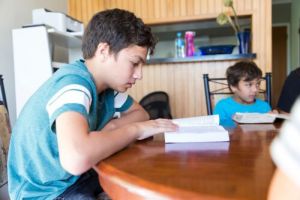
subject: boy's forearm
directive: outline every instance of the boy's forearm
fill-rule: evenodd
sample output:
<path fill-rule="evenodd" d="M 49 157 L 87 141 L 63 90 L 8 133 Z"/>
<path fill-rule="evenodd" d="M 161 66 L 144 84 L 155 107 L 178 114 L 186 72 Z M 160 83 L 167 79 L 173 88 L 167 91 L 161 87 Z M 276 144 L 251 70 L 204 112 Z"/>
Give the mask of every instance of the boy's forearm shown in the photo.
<path fill-rule="evenodd" d="M 70 173 L 76 175 L 83 173 L 102 160 L 125 147 L 129 144 L 137 139 L 143 139 L 158 133 L 169 131 L 173 131 L 178 127 L 167 119 L 150 120 L 142 122 L 129 123 L 113 130 L 105 130 L 89 132 L 88 124 L 84 117 L 80 114 L 75 112 L 67 112 L 57 117 L 56 123 L 57 137 L 61 163 L 64 169 Z M 132 117 L 140 114 L 145 117 L 143 112 L 135 111 L 127 112 L 125 120 L 129 121 L 138 120 L 134 117 Z"/>
<path fill-rule="evenodd" d="M 87 145 L 89 150 L 89 155 L 93 155 L 91 158 L 93 165 L 109 156 L 118 151 L 122 149 L 132 142 L 136 140 L 139 131 L 137 126 L 135 124 L 131 124 L 124 126 L 121 128 L 116 129 L 112 131 L 100 131 L 103 133 L 93 132 L 89 136 L 89 141 L 90 145 Z M 97 147 L 97 146 L 102 148 L 91 148 L 93 147 Z"/>
<path fill-rule="evenodd" d="M 130 123 L 136 122 L 145 121 L 150 119 L 149 114 L 143 109 L 136 109 L 138 110 L 134 110 L 128 113 L 123 114 L 122 113 L 120 118 L 116 119 L 115 120 L 117 127 L 117 128 Z"/>
<path fill-rule="evenodd" d="M 72 131 L 73 135 L 77 135 L 76 138 L 72 138 L 72 141 L 65 141 L 72 135 L 66 133 L 63 140 L 61 134 L 58 135 L 60 142 L 64 141 L 60 146 L 60 157 L 62 166 L 70 173 L 75 175 L 79 175 L 89 169 L 93 166 L 98 162 L 106 158 L 116 152 L 120 150 L 129 144 L 137 138 L 138 134 L 138 127 L 133 123 L 124 127 L 110 131 L 101 131 L 101 134 L 97 131 L 92 132 L 83 134 L 79 133 L 79 134 Z M 71 143 L 71 149 L 69 145 L 65 145 Z"/>
<path fill-rule="evenodd" d="M 123 126 L 132 123 L 136 122 L 145 121 L 150 119 L 149 115 L 143 108 L 141 109 L 136 109 L 126 113 L 122 114 L 120 118 L 114 119 L 109 122 L 102 130 L 111 130 L 122 127 Z"/>
<path fill-rule="evenodd" d="M 97 133 L 98 131 L 82 134 L 76 139 L 76 145 L 71 145 L 74 147 L 72 151 L 68 151 L 60 156 L 63 157 L 62 162 L 64 168 L 72 174 L 77 175 L 82 173 L 90 168 L 98 162 L 98 161 L 103 159 L 118 151 L 126 146 L 137 138 L 137 135 L 140 130 L 133 122 L 145 121 L 149 119 L 149 117 L 146 111 L 138 108 L 132 109 L 124 114 L 123 114 L 121 118 L 112 120 L 101 130 L 101 134 Z M 75 125 L 66 127 L 72 128 L 70 136 L 66 136 L 64 140 L 68 140 L 68 138 L 73 137 L 77 131 L 81 130 L 80 125 L 77 129 Z M 87 123 L 86 126 L 83 130 L 88 130 Z M 65 149 L 66 145 L 60 145 Z M 76 153 L 71 156 L 71 152 Z"/>

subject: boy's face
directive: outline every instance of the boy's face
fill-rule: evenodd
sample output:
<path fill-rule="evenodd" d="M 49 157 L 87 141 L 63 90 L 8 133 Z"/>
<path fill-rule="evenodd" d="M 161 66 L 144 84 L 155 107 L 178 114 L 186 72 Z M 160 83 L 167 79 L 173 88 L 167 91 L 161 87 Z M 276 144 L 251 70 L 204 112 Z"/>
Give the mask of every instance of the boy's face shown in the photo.
<path fill-rule="evenodd" d="M 256 95 L 257 95 L 259 91 L 261 79 L 255 79 L 251 81 L 244 81 L 244 79 L 243 79 L 241 80 L 240 80 L 237 86 L 230 86 L 234 94 L 234 98 L 237 102 L 245 104 L 249 104 L 254 103 Z"/>
<path fill-rule="evenodd" d="M 109 56 L 109 64 L 111 68 L 109 75 L 109 79 L 107 79 L 109 87 L 120 92 L 125 92 L 129 88 L 130 88 L 135 84 L 136 80 L 142 79 L 142 67 L 146 60 L 147 52 L 147 48 L 135 45 L 133 45 L 128 47 L 121 50 L 117 55 L 112 53 Z"/>

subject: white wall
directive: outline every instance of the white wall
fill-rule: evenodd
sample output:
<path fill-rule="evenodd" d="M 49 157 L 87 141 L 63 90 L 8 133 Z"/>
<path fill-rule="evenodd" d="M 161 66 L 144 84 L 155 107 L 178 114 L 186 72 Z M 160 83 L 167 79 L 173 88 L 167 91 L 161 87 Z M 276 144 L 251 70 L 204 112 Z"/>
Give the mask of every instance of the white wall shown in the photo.
<path fill-rule="evenodd" d="M 14 79 L 14 75 L 12 41 L 12 29 L 19 28 L 23 25 L 30 24 L 32 20 L 31 17 L 32 9 L 39 8 L 46 8 L 53 11 L 57 11 L 67 13 L 67 0 L 0 0 L 0 74 L 3 74 L 6 94 L 7 99 L 9 108 L 11 123 L 14 124 L 16 119 L 15 98 Z M 29 78 L 28 76 L 23 78 Z"/>
<path fill-rule="evenodd" d="M 294 69 L 298 67 L 299 67 L 299 59 L 300 51 L 299 47 L 300 43 L 299 38 L 300 17 L 300 1 L 298 0 L 292 0 L 291 13 L 291 44 L 291 68 Z"/>
<path fill-rule="evenodd" d="M 0 0 L 0 74 L 2 74 L 4 78 L 5 90 L 9 108 L 9 112 L 12 125 L 15 123 L 16 117 L 15 95 L 13 55 L 12 44 L 12 29 L 19 28 L 23 25 L 32 23 L 31 14 L 32 9 L 39 8 L 47 8 L 54 11 L 57 11 L 67 13 L 67 0 Z M 0 188 L 0 200 L 6 200 L 10 198 L 8 198 L 7 185 Z M 28 76 L 23 78 L 29 78 Z"/>

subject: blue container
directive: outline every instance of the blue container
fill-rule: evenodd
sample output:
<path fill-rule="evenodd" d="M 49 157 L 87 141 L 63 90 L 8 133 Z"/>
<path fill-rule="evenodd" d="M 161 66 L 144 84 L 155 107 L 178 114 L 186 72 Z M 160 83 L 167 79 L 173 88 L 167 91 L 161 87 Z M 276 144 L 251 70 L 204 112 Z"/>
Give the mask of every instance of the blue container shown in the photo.
<path fill-rule="evenodd" d="M 247 54 L 249 53 L 250 37 L 250 31 L 246 31 L 242 32 L 238 32 L 237 35 L 239 43 L 239 53 L 242 54 Z"/>
<path fill-rule="evenodd" d="M 199 51 L 200 55 L 207 55 L 224 54 L 231 54 L 235 46 L 236 45 L 214 45 L 216 46 L 211 46 L 199 47 Z"/>

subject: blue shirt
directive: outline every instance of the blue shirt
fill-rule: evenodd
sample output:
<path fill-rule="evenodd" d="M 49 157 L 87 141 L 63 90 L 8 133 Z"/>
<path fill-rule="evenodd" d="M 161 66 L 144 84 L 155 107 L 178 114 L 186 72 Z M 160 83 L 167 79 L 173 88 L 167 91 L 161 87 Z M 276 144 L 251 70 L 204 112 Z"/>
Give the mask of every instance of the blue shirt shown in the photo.
<path fill-rule="evenodd" d="M 266 102 L 259 99 L 255 99 L 255 102 L 252 104 L 243 104 L 235 101 L 233 97 L 229 97 L 219 101 L 216 105 L 214 109 L 213 114 L 219 114 L 220 118 L 220 124 L 224 126 L 230 126 L 234 125 L 234 123 L 232 119 L 232 117 L 236 112 L 240 112 L 244 113 L 248 112 L 249 113 L 253 112 L 258 113 L 266 113 L 270 111 L 271 110 L 270 105 Z"/>
<path fill-rule="evenodd" d="M 132 98 L 125 94 L 116 92 L 110 89 L 107 90 L 98 95 L 94 81 L 92 76 L 86 67 L 83 61 L 78 61 L 74 63 L 64 66 L 59 70 L 36 91 L 26 104 L 21 112 L 13 129 L 10 144 L 8 159 L 8 186 L 10 198 L 15 200 L 22 199 L 53 199 L 61 194 L 79 178 L 79 176 L 74 176 L 63 169 L 59 160 L 59 156 L 55 125 L 56 118 L 61 114 L 67 111 L 74 111 L 79 113 L 87 119 L 91 131 L 100 130 L 116 113 L 125 111 L 131 106 L 133 102 Z"/>

